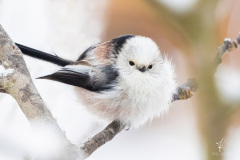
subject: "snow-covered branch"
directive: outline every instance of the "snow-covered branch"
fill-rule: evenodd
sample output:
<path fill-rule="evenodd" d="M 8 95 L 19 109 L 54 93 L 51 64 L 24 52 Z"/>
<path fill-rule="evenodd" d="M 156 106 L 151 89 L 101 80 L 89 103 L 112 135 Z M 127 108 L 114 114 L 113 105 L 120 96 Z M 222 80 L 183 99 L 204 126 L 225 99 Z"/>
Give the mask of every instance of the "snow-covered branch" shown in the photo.
<path fill-rule="evenodd" d="M 0 85 L 0 92 L 6 93 L 12 96 L 16 100 L 23 112 L 30 122 L 33 120 L 36 120 L 41 123 L 52 128 L 57 135 L 61 139 L 61 143 L 64 147 L 64 153 L 61 155 L 68 159 L 78 159 L 79 155 L 79 150 L 76 146 L 72 145 L 66 137 L 65 133 L 60 129 L 56 121 L 50 112 L 45 105 L 37 90 L 34 85 L 21 53 L 21 52 L 18 48 L 13 42 L 4 30 L 0 24 L 0 62 L 1 66 Z"/>

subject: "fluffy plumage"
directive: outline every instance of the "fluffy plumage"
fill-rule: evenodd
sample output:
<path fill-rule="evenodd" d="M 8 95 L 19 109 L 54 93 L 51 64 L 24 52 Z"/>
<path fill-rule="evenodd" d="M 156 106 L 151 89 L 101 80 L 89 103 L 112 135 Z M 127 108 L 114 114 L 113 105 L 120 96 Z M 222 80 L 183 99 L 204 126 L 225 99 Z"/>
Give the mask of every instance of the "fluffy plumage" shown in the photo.
<path fill-rule="evenodd" d="M 74 64 L 64 67 L 57 72 L 41 78 L 45 78 L 62 82 L 68 84 L 80 87 L 79 90 L 80 97 L 88 110 L 102 119 L 112 120 L 117 119 L 133 127 L 137 127 L 156 117 L 158 117 L 168 110 L 174 92 L 176 88 L 174 68 L 168 59 L 162 55 L 157 46 L 150 38 L 139 36 L 129 35 L 125 35 L 106 42 L 100 43 L 87 49 Z"/>

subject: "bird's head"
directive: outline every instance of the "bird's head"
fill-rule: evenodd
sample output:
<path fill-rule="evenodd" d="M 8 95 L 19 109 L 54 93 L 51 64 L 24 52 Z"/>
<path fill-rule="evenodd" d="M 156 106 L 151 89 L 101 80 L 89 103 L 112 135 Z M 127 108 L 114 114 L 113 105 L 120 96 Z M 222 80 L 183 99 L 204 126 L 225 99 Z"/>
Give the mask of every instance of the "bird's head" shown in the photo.
<path fill-rule="evenodd" d="M 146 77 L 150 76 L 155 77 L 159 74 L 160 74 L 163 67 L 163 59 L 158 47 L 155 43 L 154 41 L 149 38 L 141 36 L 133 36 L 135 37 L 128 38 L 119 50 L 119 54 L 118 55 L 116 64 L 118 69 L 119 69 L 119 72 L 127 76 L 131 76 L 136 75 L 141 77 L 142 76 Z"/>

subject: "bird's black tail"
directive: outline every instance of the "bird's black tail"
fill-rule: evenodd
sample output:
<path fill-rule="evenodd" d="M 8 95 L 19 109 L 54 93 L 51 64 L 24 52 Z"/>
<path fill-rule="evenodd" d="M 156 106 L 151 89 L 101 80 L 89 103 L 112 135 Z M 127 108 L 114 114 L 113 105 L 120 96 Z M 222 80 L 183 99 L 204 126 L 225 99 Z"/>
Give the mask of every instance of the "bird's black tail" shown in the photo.
<path fill-rule="evenodd" d="M 38 50 L 25 46 L 17 43 L 15 43 L 24 54 L 32 57 L 36 58 L 56 64 L 60 66 L 65 66 L 73 63 L 73 61 L 68 60 L 61 58 L 57 56 L 52 55 Z"/>

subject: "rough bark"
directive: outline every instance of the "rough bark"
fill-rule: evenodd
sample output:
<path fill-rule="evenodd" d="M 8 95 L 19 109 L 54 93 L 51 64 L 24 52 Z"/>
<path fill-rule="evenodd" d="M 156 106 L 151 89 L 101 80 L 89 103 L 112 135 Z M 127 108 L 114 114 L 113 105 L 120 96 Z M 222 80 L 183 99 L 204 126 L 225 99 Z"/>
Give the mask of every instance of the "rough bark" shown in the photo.
<path fill-rule="evenodd" d="M 10 69 L 13 71 L 7 74 L 0 74 L 0 92 L 6 93 L 12 96 L 16 100 L 24 114 L 30 121 L 36 119 L 43 124 L 51 127 L 58 135 L 61 138 L 63 145 L 67 146 L 65 148 L 64 159 L 77 159 L 79 156 L 78 148 L 70 143 L 65 134 L 59 127 L 56 121 L 50 112 L 45 105 L 41 97 L 35 87 L 25 63 L 21 52 L 18 48 L 13 42 L 4 30 L 0 24 L 0 63 L 6 71 Z"/>

